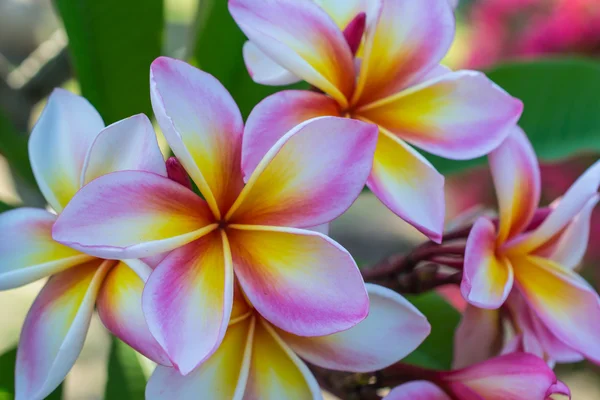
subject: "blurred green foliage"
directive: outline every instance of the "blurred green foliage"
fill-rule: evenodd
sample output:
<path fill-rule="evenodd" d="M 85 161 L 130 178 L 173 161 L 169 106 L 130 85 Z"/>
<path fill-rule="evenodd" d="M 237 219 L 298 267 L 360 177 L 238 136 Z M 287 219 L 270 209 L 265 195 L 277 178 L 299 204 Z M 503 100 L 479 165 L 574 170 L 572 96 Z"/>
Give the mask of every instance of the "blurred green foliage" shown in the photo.
<path fill-rule="evenodd" d="M 111 346 L 109 357 L 107 373 L 108 378 L 106 385 L 104 398 L 107 400 L 144 400 L 145 396 L 145 392 L 146 378 L 144 374 L 135 351 L 126 344 L 113 336 Z"/>

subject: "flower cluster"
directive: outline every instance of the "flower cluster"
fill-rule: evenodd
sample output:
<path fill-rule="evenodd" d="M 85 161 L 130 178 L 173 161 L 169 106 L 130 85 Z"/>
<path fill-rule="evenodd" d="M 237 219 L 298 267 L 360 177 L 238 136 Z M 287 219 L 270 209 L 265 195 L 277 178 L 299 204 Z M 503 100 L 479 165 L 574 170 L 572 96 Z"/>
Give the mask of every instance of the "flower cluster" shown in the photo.
<path fill-rule="evenodd" d="M 260 102 L 245 123 L 233 98 L 214 77 L 179 60 L 161 57 L 150 65 L 150 93 L 155 117 L 174 155 L 165 162 L 149 119 L 141 114 L 107 126 L 87 100 L 57 88 L 29 138 L 30 159 L 38 183 L 52 211 L 23 208 L 0 214 L 0 289 L 10 289 L 50 275 L 27 316 L 21 336 L 16 367 L 17 399 L 43 399 L 60 384 L 79 355 L 94 309 L 108 330 L 158 365 L 145 390 L 148 399 L 318 399 L 322 397 L 318 369 L 363 373 L 376 371 L 387 387 L 402 384 L 390 392 L 387 399 L 545 399 L 555 393 L 569 395 L 569 390 L 554 374 L 548 363 L 588 359 L 600 363 L 600 302 L 594 290 L 573 271 L 585 251 L 591 210 L 599 200 L 600 163 L 589 169 L 557 203 L 538 209 L 540 186 L 538 162 L 525 134 L 516 126 L 523 105 L 477 71 L 451 71 L 439 64 L 454 36 L 454 15 L 448 0 L 229 0 L 230 13 L 249 39 L 243 50 L 249 73 L 259 83 L 278 85 L 305 80 L 313 90 L 281 91 Z M 459 269 L 463 297 L 470 302 L 456 337 L 457 371 L 432 371 L 398 363 L 421 344 L 432 330 L 427 318 L 395 290 L 365 282 L 351 254 L 327 235 L 329 223 L 347 210 L 366 185 L 392 211 L 432 239 L 422 259 Z M 443 176 L 413 146 L 445 158 L 465 159 L 488 155 L 499 202 L 499 217 L 480 217 L 461 234 L 444 236 Z M 506 323 L 513 331 L 499 350 L 494 347 Z M 413 256 L 411 269 L 420 262 Z"/>

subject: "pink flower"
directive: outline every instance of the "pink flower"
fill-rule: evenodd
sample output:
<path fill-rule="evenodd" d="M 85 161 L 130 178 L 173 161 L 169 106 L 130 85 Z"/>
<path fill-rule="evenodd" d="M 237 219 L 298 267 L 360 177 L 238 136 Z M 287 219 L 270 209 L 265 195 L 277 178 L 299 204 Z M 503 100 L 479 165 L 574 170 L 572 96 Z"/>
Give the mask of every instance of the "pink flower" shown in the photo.
<path fill-rule="evenodd" d="M 367 288 L 370 299 L 370 312 L 367 318 L 351 329 L 328 336 L 302 337 L 284 331 L 273 326 L 245 302 L 239 292 L 235 299 L 231 321 L 222 344 L 215 353 L 187 376 L 182 376 L 173 368 L 158 366 L 149 381 L 145 392 L 148 399 L 194 399 L 201 395 L 212 400 L 247 399 L 322 399 L 321 390 L 314 377 L 299 356 L 314 365 L 330 369 L 357 372 L 365 372 L 381 369 L 401 359 L 414 350 L 429 333 L 430 327 L 425 317 L 413 306 L 398 294 L 386 288 L 368 284 Z"/>
<path fill-rule="evenodd" d="M 377 132 L 373 126 L 348 119 L 329 117 L 314 119 L 296 127 L 276 142 L 255 166 L 244 186 L 240 156 L 243 126 L 240 112 L 231 96 L 215 78 L 181 61 L 160 57 L 151 65 L 151 92 L 154 111 L 170 146 L 200 191 L 202 198 L 180 183 L 150 172 L 127 171 L 108 174 L 85 186 L 74 198 L 55 224 L 53 234 L 56 240 L 94 255 L 111 258 L 147 257 L 173 250 L 156 268 L 147 282 L 143 297 L 143 308 L 151 331 L 176 368 L 183 374 L 189 373 L 219 348 L 230 322 L 233 304 L 234 276 L 257 313 L 278 328 L 297 335 L 316 336 L 331 334 L 348 329 L 367 317 L 368 298 L 360 272 L 350 254 L 337 243 L 321 233 L 306 229 L 326 223 L 342 214 L 361 192 L 371 167 Z"/>
<path fill-rule="evenodd" d="M 520 116 L 523 105 L 478 72 L 468 71 L 453 72 L 439 64 L 453 41 L 455 26 L 453 11 L 447 0 L 302 1 L 288 0 L 229 0 L 229 8 L 233 17 L 249 39 L 244 48 L 244 57 L 250 74 L 256 82 L 268 85 L 280 85 L 303 80 L 321 91 L 281 91 L 259 103 L 248 119 L 242 151 L 244 175 L 248 177 L 263 155 L 282 135 L 295 125 L 312 117 L 327 115 L 348 117 L 378 125 L 379 136 L 372 169 L 367 184 L 386 206 L 432 239 L 440 241 L 444 220 L 443 178 L 428 161 L 409 144 L 445 158 L 467 159 L 484 155 L 499 145 Z"/>
<path fill-rule="evenodd" d="M 470 367 L 448 372 L 440 372 L 428 378 L 431 380 L 414 381 L 401 385 L 392 390 L 384 400 L 500 400 L 520 400 L 526 398 L 532 400 L 542 400 L 549 399 L 552 394 L 562 394 L 570 397 L 570 392 L 567 386 L 557 379 L 553 372 L 542 359 L 526 353 L 514 353 L 488 360 Z"/>
<path fill-rule="evenodd" d="M 512 290 L 516 290 L 525 301 L 536 319 L 564 345 L 596 362 L 600 362 L 600 343 L 597 339 L 597 333 L 600 329 L 600 299 L 592 287 L 572 269 L 578 265 L 586 250 L 590 227 L 590 215 L 599 198 L 597 191 L 600 180 L 600 161 L 593 165 L 576 181 L 562 198 L 554 203 L 550 209 L 537 211 L 540 194 L 540 175 L 538 163 L 532 148 L 525 135 L 520 129 L 515 129 L 502 145 L 490 154 L 489 160 L 500 208 L 498 223 L 486 218 L 481 218 L 476 221 L 469 235 L 466 246 L 463 279 L 460 290 L 468 302 L 480 308 L 495 309 L 503 304 Z"/>
<path fill-rule="evenodd" d="M 11 289 L 50 275 L 48 281 L 35 300 L 27 316 L 21 333 L 16 366 L 16 398 L 21 399 L 42 399 L 53 391 L 63 380 L 81 351 L 95 307 L 106 328 L 141 353 L 161 364 L 170 365 L 169 360 L 150 333 L 142 312 L 141 303 L 142 289 L 151 269 L 141 261 L 122 258 L 118 261 L 100 259 L 55 242 L 50 232 L 58 216 L 43 209 L 21 208 L 0 214 L 0 290 Z M 115 123 L 105 128 L 102 119 L 94 108 L 85 99 L 58 88 L 52 93 L 44 110 L 31 135 L 29 142 L 30 159 L 37 182 L 49 205 L 59 214 L 82 185 L 106 173 L 123 170 L 141 170 L 161 176 L 166 176 L 165 164 L 151 124 L 147 117 L 140 114 Z"/>

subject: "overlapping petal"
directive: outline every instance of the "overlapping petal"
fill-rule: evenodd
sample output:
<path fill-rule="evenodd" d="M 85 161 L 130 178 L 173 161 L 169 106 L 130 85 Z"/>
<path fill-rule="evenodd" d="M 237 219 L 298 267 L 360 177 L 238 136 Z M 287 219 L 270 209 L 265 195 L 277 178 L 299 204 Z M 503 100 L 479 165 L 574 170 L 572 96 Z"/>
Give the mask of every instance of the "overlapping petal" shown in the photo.
<path fill-rule="evenodd" d="M 481 308 L 494 309 L 499 307 L 503 304 L 512 288 L 514 280 L 513 269 L 508 258 L 496 253 L 496 230 L 493 222 L 486 218 L 480 218 L 475 223 L 469 235 L 466 246 L 463 278 L 461 284 L 461 293 L 468 302 Z"/>
<path fill-rule="evenodd" d="M 368 299 L 361 275 L 351 256 L 338 244 L 324 235 L 315 232 L 290 228 L 232 226 L 228 233 L 235 272 L 243 290 L 249 301 L 261 315 L 278 328 L 301 336 L 317 336 L 331 334 L 350 328 L 365 318 L 368 312 Z"/>
<path fill-rule="evenodd" d="M 80 181 L 85 158 L 92 143 L 100 131 L 104 128 L 104 124 L 99 114 L 87 100 L 62 89 L 55 89 L 49 98 L 46 106 L 32 132 L 29 141 L 29 153 L 31 165 L 39 187 L 49 204 L 56 212 L 60 212 L 80 187 Z"/>
<path fill-rule="evenodd" d="M 470 71 L 450 72 L 426 81 L 384 99 L 357 109 L 352 113 L 378 124 L 399 137 L 428 152 L 452 159 L 469 159 L 485 155 L 498 146 L 506 137 L 520 116 L 522 109 L 522 103 L 509 95 L 480 72 Z"/>
<path fill-rule="evenodd" d="M 42 399 L 49 394 L 62 382 L 81 351 L 88 329 L 98 291 L 105 276 L 113 261 L 95 260 L 55 275 L 48 281 L 34 302 L 25 320 L 18 347 L 16 369 L 16 399 Z"/>
<path fill-rule="evenodd" d="M 341 31 L 326 13 L 316 4 L 310 1 L 258 0 L 229 0 L 229 9 L 236 22 L 252 42 L 275 62 L 292 73 L 329 94 L 343 106 L 347 106 L 347 101 L 354 87 L 355 73 L 352 55 Z"/>
<path fill-rule="evenodd" d="M 152 375 L 146 388 L 146 398 L 151 400 L 158 399 L 169 400 L 173 399 L 182 400 L 191 400 L 196 399 L 200 396 L 207 399 L 216 400 L 239 400 L 243 398 L 249 371 L 253 340 L 255 319 L 250 317 L 229 327 L 227 333 L 217 351 L 207 360 L 187 376 L 183 376 L 173 368 L 158 366 Z"/>
<path fill-rule="evenodd" d="M 522 400 L 525 393 L 530 399 L 545 399 L 551 390 L 558 382 L 555 375 L 541 358 L 525 353 L 514 353 L 497 357 L 464 369 L 445 374 L 444 383 L 455 396 L 462 399 L 481 398 L 488 400 Z"/>
<path fill-rule="evenodd" d="M 244 399 L 251 400 L 277 400 L 282 399 L 315 400 L 322 399 L 321 390 L 314 377 L 307 367 L 281 339 L 273 329 L 260 318 L 256 323 L 253 341 L 252 355 L 250 363 L 250 369 Z"/>
<path fill-rule="evenodd" d="M 257 167 L 240 195 L 227 215 L 227 219 L 233 223 L 303 227 L 310 227 L 328 222 L 342 214 L 360 194 L 371 168 L 377 137 L 377 130 L 375 126 L 344 118 L 323 117 L 311 120 L 289 132 L 270 150 Z"/>
<path fill-rule="evenodd" d="M 444 179 L 426 159 L 399 139 L 384 130 L 380 130 L 373 166 L 367 185 L 388 208 L 415 227 L 434 241 L 440 241 L 443 229 L 444 219 Z"/>
<path fill-rule="evenodd" d="M 590 234 L 590 228 L 592 212 L 600 199 L 600 196 L 594 196 L 588 202 L 583 209 L 564 230 L 553 247 L 550 252 L 543 255 L 547 258 L 566 268 L 573 269 L 579 265 L 585 255 L 588 245 Z"/>
<path fill-rule="evenodd" d="M 294 127 L 312 118 L 324 116 L 340 116 L 340 110 L 336 101 L 325 95 L 309 91 L 289 90 L 276 93 L 261 101 L 252 111 L 248 117 L 244 131 L 242 150 L 242 166 L 245 179 L 249 178 L 262 159 L 277 142 L 281 138 Z"/>
<path fill-rule="evenodd" d="M 499 204 L 499 219 L 500 223 L 498 235 L 498 243 L 502 243 L 525 229 L 531 220 L 539 203 L 541 186 L 539 165 L 533 149 L 524 132 L 518 127 L 514 127 L 508 138 L 501 145 L 488 156 L 493 179 Z"/>
<path fill-rule="evenodd" d="M 161 347 L 151 334 L 142 311 L 142 293 L 145 283 L 125 262 L 120 262 L 111 268 L 104 280 L 97 299 L 97 309 L 101 320 L 107 329 L 137 351 L 152 360 L 160 364 L 169 366 L 171 363 Z M 150 272 L 150 268 L 146 266 L 148 276 Z"/>
<path fill-rule="evenodd" d="M 533 256 L 524 256 L 513 260 L 516 282 L 521 293 L 535 314 L 558 339 L 573 350 L 580 352 L 590 359 L 596 361 L 600 360 L 600 345 L 597 339 L 597 334 L 600 330 L 600 299 L 592 287 L 582 277 L 567 269 L 563 268 L 549 260 Z"/>
<path fill-rule="evenodd" d="M 129 258 L 140 258 L 155 255 L 179 247 L 205 234 L 217 226 L 209 225 L 213 221 L 212 216 L 205 201 L 185 187 L 164 177 L 152 173 L 140 171 L 121 171 L 105 175 L 93 181 L 81 189 L 61 214 L 53 228 L 53 239 L 74 248 L 99 257 L 124 259 Z"/>
<path fill-rule="evenodd" d="M 600 183 L 600 160 L 593 165 L 574 183 L 560 200 L 557 206 L 540 225 L 524 239 L 515 244 L 511 250 L 515 252 L 530 252 L 543 245 L 550 240 L 556 235 L 576 217 L 597 194 Z"/>
<path fill-rule="evenodd" d="M 278 64 L 263 52 L 251 41 L 247 41 L 243 47 L 243 56 L 245 64 L 249 74 L 254 81 L 260 84 L 275 86 L 292 84 L 302 80 L 292 73 Z"/>
<path fill-rule="evenodd" d="M 448 50 L 453 40 L 455 25 L 454 16 L 451 8 L 445 1 L 433 0 L 414 1 L 410 0 L 387 0 L 381 2 L 381 7 L 376 14 L 378 19 L 367 28 L 364 55 L 356 88 L 352 103 L 357 106 L 365 105 L 397 93 L 411 83 L 423 76 L 441 60 Z"/>
<path fill-rule="evenodd" d="M 156 117 L 171 148 L 199 188 L 217 218 L 229 208 L 239 193 L 243 185 L 240 163 L 241 142 L 243 127 L 242 117 L 235 101 L 216 78 L 181 61 L 164 57 L 160 57 L 151 64 L 151 93 L 152 103 Z"/>
<path fill-rule="evenodd" d="M 501 322 L 501 316 L 499 311 L 480 308 L 468 304 L 463 314 L 461 321 L 454 335 L 454 343 L 453 368 L 457 369 L 466 367 L 486 360 L 498 354 L 501 348 L 503 339 L 503 332 Z"/>
<path fill-rule="evenodd" d="M 20 208 L 0 214 L 0 290 L 4 290 L 14 288 L 58 272 L 91 259 L 91 257 L 56 242 L 52 239 L 51 232 L 56 216 L 44 210 L 31 208 Z"/>
<path fill-rule="evenodd" d="M 231 257 L 226 236 L 223 232 L 216 231 L 170 253 L 154 271 L 147 282 L 143 297 L 143 307 L 150 330 L 156 339 L 165 350 L 176 368 L 184 375 L 189 373 L 216 350 L 223 339 L 231 315 L 233 298 L 233 273 Z"/>
<path fill-rule="evenodd" d="M 81 185 L 85 184 L 96 178 L 111 172 L 129 170 L 138 170 L 150 172 L 166 176 L 165 162 L 160 150 L 153 127 L 149 119 L 143 114 L 139 114 L 114 123 L 102 130 L 91 145 L 85 161 L 81 178 Z"/>
<path fill-rule="evenodd" d="M 441 389 L 433 383 L 426 381 L 413 381 L 401 385 L 393 389 L 384 399 L 385 400 L 451 400 L 451 397 L 449 396 Z"/>
<path fill-rule="evenodd" d="M 367 290 L 369 294 L 370 308 L 368 317 L 357 325 L 348 330 L 331 335 L 316 337 L 301 337 L 282 331 L 277 331 L 281 338 L 301 357 L 311 363 L 327 369 L 358 372 L 366 372 L 382 369 L 400 360 L 416 349 L 429 334 L 431 328 L 425 316 L 404 298 L 392 290 L 372 284 L 367 284 Z"/>

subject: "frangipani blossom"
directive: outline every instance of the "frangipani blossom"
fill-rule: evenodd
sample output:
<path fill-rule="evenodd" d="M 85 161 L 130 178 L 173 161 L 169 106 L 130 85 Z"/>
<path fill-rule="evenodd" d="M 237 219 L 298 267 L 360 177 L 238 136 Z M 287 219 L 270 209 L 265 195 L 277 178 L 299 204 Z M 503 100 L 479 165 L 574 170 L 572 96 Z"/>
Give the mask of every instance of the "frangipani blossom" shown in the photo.
<path fill-rule="evenodd" d="M 378 133 L 373 126 L 348 119 L 327 117 L 311 120 L 287 133 L 264 156 L 244 187 L 241 165 L 242 117 L 233 99 L 215 78 L 181 61 L 160 57 L 151 65 L 151 92 L 154 111 L 170 146 L 201 192 L 203 198 L 179 183 L 150 172 L 118 172 L 101 177 L 82 189 L 65 210 L 53 228 L 54 239 L 78 249 L 107 258 L 137 258 L 173 250 L 156 268 L 148 280 L 143 297 L 143 307 L 151 331 L 181 374 L 189 373 L 218 348 L 229 325 L 233 302 L 234 274 L 247 298 L 259 314 L 279 329 L 301 336 L 320 336 L 346 330 L 366 317 L 368 310 L 368 298 L 360 272 L 350 254 L 338 244 L 323 234 L 305 229 L 326 223 L 343 213 L 359 195 L 370 171 Z"/>
<path fill-rule="evenodd" d="M 322 0 L 308 1 L 286 0 L 229 0 L 229 8 L 232 16 L 250 40 L 244 47 L 244 56 L 250 74 L 257 83 L 280 85 L 303 79 L 324 93 L 305 91 L 281 91 L 260 102 L 248 118 L 242 150 L 242 166 L 247 180 L 265 152 L 285 133 L 297 124 L 310 118 L 327 115 L 348 117 L 378 125 L 379 135 L 373 166 L 367 185 L 387 207 L 434 240 L 440 241 L 444 220 L 444 178 L 412 145 L 439 156 L 455 159 L 469 159 L 486 154 L 502 142 L 521 114 L 522 104 L 490 81 L 481 73 L 473 71 L 451 71 L 439 64 L 453 40 L 455 24 L 452 8 L 446 0 Z"/>
<path fill-rule="evenodd" d="M 200 396 L 211 400 L 252 399 L 322 399 L 321 390 L 314 377 L 300 357 L 315 365 L 330 369 L 354 372 L 367 372 L 384 368 L 402 359 L 416 348 L 429 334 L 430 326 L 425 317 L 412 305 L 401 296 L 393 291 L 377 285 L 367 284 L 370 301 L 370 312 L 367 318 L 349 330 L 328 336 L 302 337 L 285 332 L 273 326 L 247 304 L 238 291 L 234 304 L 232 316 L 224 341 L 213 355 L 187 376 L 182 376 L 173 368 L 159 366 L 150 379 L 146 391 L 146 396 L 148 400 L 176 398 L 180 400 L 195 399 Z"/>
<path fill-rule="evenodd" d="M 600 299 L 592 287 L 572 269 L 579 263 L 585 252 L 588 237 L 591 211 L 600 198 L 597 192 L 600 181 L 600 161 L 593 165 L 578 179 L 562 198 L 556 201 L 551 208 L 537 211 L 540 193 L 540 176 L 538 163 L 531 145 L 522 131 L 516 128 L 503 144 L 488 157 L 499 202 L 499 220 L 496 224 L 488 218 L 481 218 L 476 221 L 469 235 L 466 246 L 463 280 L 461 286 L 462 294 L 468 302 L 480 308 L 495 309 L 503 304 L 512 290 L 516 290 L 525 302 L 535 322 L 551 333 L 558 342 L 596 362 L 600 362 L 600 342 L 597 337 L 600 330 Z"/>
<path fill-rule="evenodd" d="M 23 400 L 43 399 L 62 382 L 80 353 L 95 306 L 107 329 L 137 350 L 158 363 L 171 365 L 168 359 L 148 329 L 142 312 L 141 299 L 144 283 L 150 273 L 150 268 L 139 260 L 102 260 L 63 245 L 52 240 L 51 230 L 57 216 L 43 209 L 21 208 L 0 214 L 0 290 L 6 290 L 26 284 L 47 276 L 51 276 L 35 300 L 25 320 L 18 348 L 16 370 L 16 397 Z M 140 114 L 118 122 L 105 128 L 100 116 L 87 100 L 58 88 L 50 96 L 47 105 L 33 130 L 29 142 L 30 159 L 37 182 L 49 205 L 59 214 L 82 185 L 105 173 L 127 169 L 145 170 L 160 175 L 166 175 L 164 160 L 158 146 L 153 128 L 147 117 Z"/>
<path fill-rule="evenodd" d="M 555 375 L 542 359 L 526 353 L 515 353 L 494 358 L 467 368 L 453 371 L 436 373 L 429 377 L 427 381 L 414 381 L 399 386 L 393 389 L 383 400 L 520 400 L 526 398 L 530 400 L 545 400 L 555 393 L 570 397 L 570 391 Z"/>

